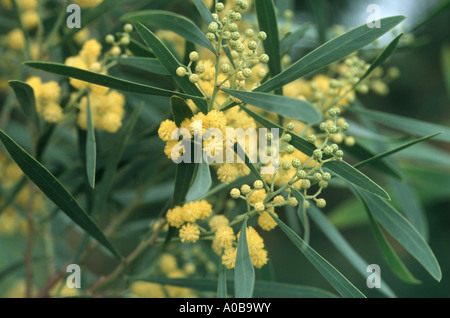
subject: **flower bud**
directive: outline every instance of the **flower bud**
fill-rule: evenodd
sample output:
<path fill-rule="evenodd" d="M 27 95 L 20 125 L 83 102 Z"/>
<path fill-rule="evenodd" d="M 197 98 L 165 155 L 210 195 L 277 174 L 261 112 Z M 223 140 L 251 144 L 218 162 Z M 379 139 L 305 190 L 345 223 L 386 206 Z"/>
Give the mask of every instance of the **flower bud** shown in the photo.
<path fill-rule="evenodd" d="M 257 189 L 262 189 L 263 187 L 263 182 L 260 180 L 256 180 L 254 183 L 254 188 Z"/>
<path fill-rule="evenodd" d="M 230 192 L 230 196 L 234 199 L 238 199 L 240 197 L 240 193 L 239 189 L 235 188 L 233 188 Z"/>
<path fill-rule="evenodd" d="M 189 54 L 189 58 L 190 60 L 195 62 L 196 61 L 199 59 L 199 55 L 196 51 L 193 51 Z"/>

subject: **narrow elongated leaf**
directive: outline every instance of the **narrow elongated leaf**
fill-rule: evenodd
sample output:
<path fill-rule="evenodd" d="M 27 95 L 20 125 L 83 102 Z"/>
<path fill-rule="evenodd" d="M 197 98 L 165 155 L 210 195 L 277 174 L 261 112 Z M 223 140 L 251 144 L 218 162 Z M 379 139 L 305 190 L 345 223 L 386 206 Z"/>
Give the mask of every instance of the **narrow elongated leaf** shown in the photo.
<path fill-rule="evenodd" d="M 196 175 L 193 183 L 186 196 L 186 201 L 195 201 L 203 197 L 205 193 L 207 193 L 210 188 L 212 184 L 210 169 L 208 163 L 203 160 L 198 166 Z"/>
<path fill-rule="evenodd" d="M 182 98 L 174 96 L 170 99 L 172 113 L 175 123 L 177 127 L 181 127 L 180 126 L 184 119 L 188 118 L 192 118 L 194 116 L 192 111 L 185 101 Z"/>
<path fill-rule="evenodd" d="M 248 248 L 246 231 L 247 229 L 247 218 L 245 218 L 240 231 L 239 240 L 237 250 L 235 268 L 235 298 L 251 298 L 253 294 L 254 287 L 255 281 L 255 274 L 253 264 L 252 264 Z"/>
<path fill-rule="evenodd" d="M 268 54 L 270 58 L 268 63 L 270 75 L 273 77 L 277 75 L 281 72 L 281 63 L 280 42 L 279 38 L 277 18 L 274 5 L 272 0 L 255 0 L 256 13 L 260 30 L 266 32 L 267 36 L 267 39 L 263 41 L 264 51 Z M 277 94 L 282 95 L 282 89 L 277 90 Z"/>
<path fill-rule="evenodd" d="M 450 142 L 450 128 L 442 125 L 426 122 L 415 119 L 392 114 L 383 112 L 365 109 L 361 108 L 351 107 L 349 110 L 367 117 L 373 120 L 396 129 L 407 132 L 415 136 L 425 136 L 441 132 L 442 134 L 435 136 L 435 140 Z"/>
<path fill-rule="evenodd" d="M 313 205 L 311 205 L 308 209 L 309 214 L 311 218 L 329 240 L 351 264 L 361 275 L 362 277 L 366 278 L 367 274 L 366 270 L 369 263 L 364 260 L 353 248 L 336 228 L 327 218 L 322 211 Z M 379 291 L 389 297 L 396 297 L 395 295 L 388 285 L 382 279 L 382 287 Z"/>
<path fill-rule="evenodd" d="M 121 20 L 145 23 L 153 26 L 172 31 L 176 33 L 188 41 L 195 43 L 206 48 L 215 54 L 216 54 L 216 50 L 210 41 L 206 37 L 204 33 L 192 21 L 181 15 L 167 11 L 159 10 L 146 10 L 142 11 L 128 13 L 121 17 Z"/>
<path fill-rule="evenodd" d="M 386 202 L 380 198 L 366 192 L 355 189 L 358 194 L 364 201 L 371 213 L 380 224 L 415 258 L 430 274 L 434 278 L 439 282 L 443 276 L 438 262 L 432 251 L 424 239 L 411 224 L 408 220 L 403 217 L 399 212 Z"/>
<path fill-rule="evenodd" d="M 403 16 L 393 16 L 380 19 L 381 27 L 371 29 L 365 24 L 351 30 L 325 43 L 299 60 L 279 74 L 254 90 L 264 92 L 269 92 L 285 85 L 295 80 L 332 63 L 369 44 L 387 32 L 406 18 Z"/>
<path fill-rule="evenodd" d="M 262 109 L 266 111 L 273 112 L 283 116 L 303 121 L 309 123 L 315 123 L 321 120 L 321 116 L 317 109 L 311 104 L 306 101 L 267 93 L 251 92 L 227 89 L 221 89 L 224 91 L 233 96 L 238 98 L 244 102 Z"/>
<path fill-rule="evenodd" d="M 370 223 L 376 240 L 384 257 L 390 268 L 398 277 L 406 282 L 414 284 L 421 283 L 410 272 L 388 242 L 385 237 L 371 213 L 365 202 L 364 202 Z"/>
<path fill-rule="evenodd" d="M 362 188 L 367 191 L 384 198 L 389 199 L 387 192 L 365 175 L 344 161 L 339 163 L 335 162 L 328 162 L 323 165 L 344 179 L 357 186 Z M 311 156 L 316 147 L 306 140 L 295 134 L 291 133 L 292 139 L 290 143 L 296 148 L 309 156 Z M 284 128 L 276 124 L 257 114 L 246 107 L 240 107 L 242 109 L 264 126 L 268 128 L 277 128 L 282 131 Z"/>
<path fill-rule="evenodd" d="M 200 96 L 194 96 L 150 86 L 129 81 L 121 79 L 111 76 L 93 72 L 57 63 L 45 62 L 25 62 L 25 65 L 33 68 L 60 75 L 77 79 L 91 83 L 119 90 L 135 93 L 151 95 L 166 96 L 170 96 L 174 95 L 192 99 L 204 98 Z"/>
<path fill-rule="evenodd" d="M 377 161 L 383 158 L 391 155 L 402 150 L 412 146 L 423 141 L 430 139 L 437 136 L 442 133 L 436 133 L 431 135 L 420 138 L 412 141 L 388 151 L 382 153 L 375 156 L 362 161 L 354 165 L 354 167 L 360 167 L 372 162 Z"/>
<path fill-rule="evenodd" d="M 377 171 L 385 174 L 396 179 L 401 180 L 403 177 L 400 170 L 382 158 L 380 160 L 368 161 L 367 164 L 369 167 Z M 375 157 L 376 155 L 375 153 L 365 147 L 365 146 L 358 142 L 357 142 L 352 146 L 346 146 L 344 142 L 340 146 L 344 153 L 352 155 L 356 159 L 362 161 Z"/>
<path fill-rule="evenodd" d="M 225 266 L 221 264 L 219 270 L 218 278 L 217 291 L 217 298 L 227 298 L 227 285 L 226 274 L 226 270 Z"/>
<path fill-rule="evenodd" d="M 94 238 L 120 260 L 122 258 L 120 254 L 109 241 L 93 220 L 80 205 L 76 199 L 72 195 L 48 170 L 31 156 L 4 132 L 0 130 L 0 139 L 16 163 L 22 170 L 42 191 L 53 202 L 73 221 L 83 229 L 87 233 Z"/>
<path fill-rule="evenodd" d="M 400 40 L 403 35 L 403 33 L 399 35 L 396 38 L 390 42 L 375 60 L 370 66 L 369 68 L 363 75 L 360 79 L 354 86 L 358 85 L 363 80 L 372 73 L 372 71 L 378 67 L 392 55 L 396 49 Z"/>
<path fill-rule="evenodd" d="M 327 0 L 308 0 L 308 5 L 313 17 L 315 22 L 317 26 L 318 36 L 320 43 L 324 43 L 326 40 L 328 25 L 329 18 L 328 9 L 328 5 Z"/>
<path fill-rule="evenodd" d="M 342 297 L 361 298 L 365 298 L 365 296 L 332 265 L 307 244 L 293 231 L 270 211 L 268 212 L 277 223 L 286 235 L 324 277 L 336 290 Z"/>
<path fill-rule="evenodd" d="M 337 298 L 337 295 L 325 290 L 314 287 L 282 283 L 257 280 L 255 281 L 254 296 L 256 298 Z M 144 281 L 167 285 L 191 288 L 203 291 L 216 292 L 218 283 L 216 280 L 204 278 L 178 278 L 156 277 L 127 277 L 131 281 Z M 234 289 L 234 284 L 233 280 L 226 280 L 227 290 Z"/>
<path fill-rule="evenodd" d="M 280 45 L 280 49 L 282 54 L 287 52 L 290 48 L 303 38 L 311 26 L 311 24 L 304 24 L 294 31 L 288 34 L 281 40 Z"/>
<path fill-rule="evenodd" d="M 402 182 L 395 180 L 391 179 L 389 181 L 391 193 L 394 195 L 401 211 L 424 238 L 427 242 L 429 237 L 428 230 L 428 224 L 426 216 L 422 203 L 413 189 L 406 180 Z"/>
<path fill-rule="evenodd" d="M 88 180 L 91 187 L 95 189 L 95 183 L 96 161 L 96 143 L 94 127 L 91 109 L 90 104 L 90 99 L 88 94 L 87 99 L 87 125 L 86 148 L 86 165 Z"/>
<path fill-rule="evenodd" d="M 189 81 L 188 76 L 181 77 L 176 74 L 176 69 L 181 66 L 182 66 L 169 50 L 156 36 L 156 35 L 140 23 L 135 23 L 135 27 L 137 31 L 146 44 L 150 48 L 161 63 L 167 70 L 172 77 L 185 93 L 199 97 L 203 97 L 203 95 L 197 86 Z M 202 99 L 195 99 L 194 102 L 199 109 L 204 113 L 207 113 L 208 110 L 206 101 Z"/>
<path fill-rule="evenodd" d="M 114 59 L 121 64 L 128 65 L 142 70 L 161 75 L 170 75 L 164 66 L 162 66 L 158 59 L 145 57 L 127 56 L 129 57 L 115 57 Z"/>
<path fill-rule="evenodd" d="M 292 188 L 291 190 L 294 197 L 297 199 L 298 203 L 297 213 L 298 217 L 303 225 L 304 237 L 304 241 L 308 244 L 309 244 L 310 234 L 310 225 L 308 215 L 306 210 L 304 207 L 304 196 L 297 190 Z"/>
<path fill-rule="evenodd" d="M 21 81 L 14 80 L 8 82 L 10 86 L 13 90 L 18 100 L 22 110 L 29 120 L 34 124 L 37 129 L 39 129 L 39 125 L 38 116 L 36 110 L 36 104 L 35 100 L 34 91 L 32 87 L 26 83 Z"/>
<path fill-rule="evenodd" d="M 445 85 L 446 83 L 446 88 L 448 97 L 450 98 L 450 45 L 447 44 L 441 48 L 441 59 L 442 69 Z M 447 2 L 450 4 L 450 1 Z"/>

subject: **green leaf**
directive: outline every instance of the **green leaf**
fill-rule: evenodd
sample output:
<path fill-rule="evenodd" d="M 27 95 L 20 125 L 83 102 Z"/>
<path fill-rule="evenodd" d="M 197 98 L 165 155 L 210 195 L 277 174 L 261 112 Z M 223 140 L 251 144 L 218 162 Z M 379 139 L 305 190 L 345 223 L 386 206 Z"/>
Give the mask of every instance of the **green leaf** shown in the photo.
<path fill-rule="evenodd" d="M 192 118 L 194 115 L 192 111 L 185 101 L 185 100 L 179 97 L 173 96 L 170 100 L 172 113 L 174 118 L 175 123 L 177 127 L 181 127 L 180 126 L 184 119 L 188 118 Z"/>
<path fill-rule="evenodd" d="M 335 162 L 328 162 L 323 165 L 342 178 L 353 184 L 379 196 L 384 198 L 389 199 L 387 192 L 365 175 L 344 161 L 339 163 Z M 291 133 L 292 139 L 290 143 L 296 148 L 309 156 L 311 156 L 316 147 L 296 134 Z M 247 108 L 240 106 L 246 112 L 264 126 L 268 128 L 277 128 L 283 131 L 282 127 L 270 121 Z"/>
<path fill-rule="evenodd" d="M 95 137 L 94 124 L 93 122 L 89 95 L 87 95 L 87 125 L 86 148 L 86 164 L 87 174 L 89 185 L 93 188 L 95 188 L 95 184 L 96 162 L 96 141 Z"/>
<path fill-rule="evenodd" d="M 366 164 L 371 168 L 377 171 L 385 174 L 396 179 L 401 180 L 403 177 L 400 170 L 382 158 L 378 158 L 381 160 L 368 161 Z M 342 150 L 343 150 L 345 154 L 350 154 L 358 160 L 363 161 L 372 158 L 376 156 L 373 152 L 369 150 L 359 142 L 357 142 L 352 146 L 346 146 L 343 142 L 340 146 Z M 360 167 L 358 166 L 354 165 L 354 167 Z"/>
<path fill-rule="evenodd" d="M 263 183 L 265 189 L 269 191 L 269 188 L 266 182 L 258 170 L 253 163 L 251 163 L 244 149 L 237 141 L 235 145 L 236 147 L 236 151 L 235 151 L 238 156 L 247 166 L 250 170 L 253 175 L 255 176 L 257 180 L 261 180 Z M 241 152 L 244 156 L 244 158 L 240 157 Z"/>
<path fill-rule="evenodd" d="M 283 283 L 262 281 L 255 281 L 254 296 L 256 298 L 337 298 L 336 295 L 328 291 L 314 287 Z M 131 281 L 144 281 L 167 285 L 191 288 L 196 290 L 213 292 L 217 291 L 217 286 L 218 282 L 216 280 L 204 278 L 179 278 L 157 277 L 127 277 Z M 234 281 L 230 280 L 226 280 L 227 289 L 234 289 Z"/>
<path fill-rule="evenodd" d="M 101 211 L 111 191 L 119 164 L 127 144 L 135 127 L 142 109 L 142 105 L 135 108 L 124 125 L 119 131 L 116 136 L 114 150 L 109 155 L 104 165 L 104 170 L 101 182 L 97 187 L 95 197 L 94 206 L 92 214 L 95 215 Z"/>
<path fill-rule="evenodd" d="M 274 5 L 272 0 L 255 0 L 256 13 L 258 22 L 260 30 L 266 32 L 267 36 L 267 40 L 263 41 L 264 51 L 268 54 L 270 58 L 268 63 L 270 75 L 273 77 L 281 73 L 281 63 L 280 42 L 279 38 L 277 18 Z M 282 95 L 282 89 L 277 90 L 277 94 Z"/>
<path fill-rule="evenodd" d="M 277 223 L 286 235 L 324 277 L 336 290 L 342 297 L 361 298 L 365 298 L 365 296 L 332 265 L 307 244 L 293 231 L 270 211 L 268 212 Z"/>
<path fill-rule="evenodd" d="M 336 248 L 351 264 L 361 275 L 362 277 L 366 278 L 367 274 L 366 270 L 369 263 L 364 260 L 354 249 L 347 241 L 339 231 L 330 222 L 320 209 L 319 209 L 313 205 L 311 205 L 308 210 L 310 217 L 323 233 Z M 389 297 L 395 297 L 395 295 L 391 289 L 387 285 L 383 280 L 382 282 L 383 289 L 378 290 L 382 293 Z"/>
<path fill-rule="evenodd" d="M 446 11 L 450 6 L 450 0 L 436 2 L 438 3 L 435 8 L 432 9 L 430 13 L 429 13 L 422 19 L 415 23 L 415 25 L 411 28 L 409 32 L 412 33 L 418 29 L 419 28 L 426 24 L 434 18 L 440 14 Z"/>
<path fill-rule="evenodd" d="M 294 197 L 297 199 L 298 203 L 297 214 L 300 220 L 303 225 L 304 234 L 304 238 L 303 238 L 307 245 L 308 243 L 309 245 L 310 235 L 310 225 L 308 216 L 307 211 L 304 207 L 304 196 L 297 190 L 293 188 L 291 190 Z"/>
<path fill-rule="evenodd" d="M 424 239 L 411 224 L 408 220 L 403 217 L 399 212 L 386 202 L 380 198 L 366 192 L 355 189 L 358 194 L 364 201 L 370 212 L 381 225 L 421 264 L 430 274 L 434 278 L 438 281 L 440 281 L 442 277 L 442 273 L 439 264 L 430 248 Z"/>
<path fill-rule="evenodd" d="M 256 91 L 269 92 L 285 85 L 310 73 L 326 66 L 348 55 L 353 52 L 358 50 L 372 42 L 387 32 L 406 18 L 403 16 L 392 16 L 380 20 L 381 28 L 369 28 L 364 24 L 341 35 L 325 43 L 309 53 L 279 74 L 255 89 Z"/>
<path fill-rule="evenodd" d="M 295 44 L 303 38 L 311 26 L 311 24 L 303 24 L 303 25 L 299 27 L 299 28 L 292 32 L 287 34 L 281 41 L 280 44 L 280 49 L 282 53 L 287 53 L 288 50 Z"/>
<path fill-rule="evenodd" d="M 197 86 L 189 81 L 188 76 L 181 77 L 176 74 L 176 69 L 181 66 L 182 66 L 169 50 L 156 36 L 156 35 L 140 23 L 135 23 L 135 27 L 137 31 L 148 47 L 152 49 L 153 52 L 160 62 L 167 70 L 170 74 L 174 80 L 181 88 L 185 93 L 195 96 L 200 97 L 204 97 L 200 91 Z M 206 101 L 203 99 L 195 99 L 193 100 L 199 110 L 206 114 L 208 109 Z"/>
<path fill-rule="evenodd" d="M 247 229 L 247 221 L 248 217 L 246 217 L 242 225 L 240 232 L 237 250 L 235 268 L 235 298 L 251 298 L 253 294 L 254 287 L 255 281 L 255 274 L 253 265 L 250 256 L 248 248 L 246 231 Z"/>
<path fill-rule="evenodd" d="M 219 269 L 218 279 L 217 290 L 217 298 L 227 298 L 227 286 L 226 273 L 226 269 L 224 265 L 222 264 L 220 264 Z"/>
<path fill-rule="evenodd" d="M 68 77 L 77 79 L 91 83 L 119 90 L 135 93 L 151 95 L 168 96 L 176 95 L 177 96 L 193 99 L 204 98 L 199 96 L 194 96 L 150 86 L 129 81 L 117 78 L 109 75 L 105 75 L 57 63 L 43 62 L 25 62 L 24 64 L 30 67 L 52 73 Z"/>
<path fill-rule="evenodd" d="M 273 112 L 283 116 L 303 121 L 309 123 L 315 123 L 321 120 L 321 116 L 317 109 L 313 105 L 306 101 L 267 93 L 251 92 L 227 89 L 221 89 L 231 95 L 238 98 L 246 103 L 254 106 L 269 112 Z"/>
<path fill-rule="evenodd" d="M 445 85 L 446 83 L 446 88 L 448 97 L 450 98 L 450 45 L 446 44 L 448 45 L 444 45 L 441 49 L 441 59 L 442 69 Z M 448 3 L 450 4 L 450 0 Z"/>
<path fill-rule="evenodd" d="M 369 68 L 363 75 L 360 79 L 353 87 L 357 86 L 363 80 L 372 73 L 372 71 L 386 61 L 388 57 L 392 55 L 396 49 L 400 40 L 403 35 L 403 33 L 399 35 L 395 38 L 395 39 L 391 41 L 375 60 L 370 66 Z"/>
<path fill-rule="evenodd" d="M 22 170 L 41 190 L 53 202 L 73 221 L 87 233 L 94 238 L 114 255 L 119 259 L 122 259 L 120 253 L 116 250 L 96 224 L 94 220 L 90 217 L 77 201 L 58 180 L 42 165 L 32 157 L 6 134 L 0 130 L 0 139 L 16 163 Z"/>
<path fill-rule="evenodd" d="M 385 237 L 374 218 L 365 202 L 363 202 L 366 208 L 369 220 L 377 242 L 382 252 L 384 258 L 388 264 L 391 270 L 401 279 L 406 282 L 414 284 L 418 284 L 421 282 L 415 278 L 410 272 L 388 242 Z"/>
<path fill-rule="evenodd" d="M 212 184 L 210 169 L 208 163 L 203 160 L 198 166 L 195 178 L 193 183 L 186 196 L 186 201 L 194 201 L 198 200 L 203 197 L 205 193 L 207 193 L 210 188 Z"/>
<path fill-rule="evenodd" d="M 125 57 L 117 57 L 113 58 L 121 64 L 128 65 L 145 71 L 161 75 L 170 75 L 164 66 L 162 66 L 158 59 L 154 58 L 142 57 L 129 56 Z"/>
<path fill-rule="evenodd" d="M 327 0 L 308 0 L 308 6 L 311 12 L 315 22 L 317 26 L 319 42 L 323 44 L 326 40 L 326 34 L 328 27 L 329 16 L 328 11 L 328 5 Z"/>
<path fill-rule="evenodd" d="M 432 138 L 437 136 L 442 133 L 436 133 L 431 135 L 420 138 L 407 143 L 401 146 L 395 148 L 391 150 L 387 151 L 375 156 L 362 161 L 354 165 L 354 167 L 361 167 L 369 163 L 377 161 L 383 158 L 407 148 L 421 142 Z"/>
<path fill-rule="evenodd" d="M 366 116 L 370 119 L 399 130 L 407 132 L 415 136 L 425 136 L 441 132 L 442 134 L 436 136 L 435 140 L 450 142 L 450 128 L 440 125 L 426 122 L 415 119 L 392 114 L 378 111 L 371 110 L 360 108 L 350 107 L 349 110 L 356 113 Z"/>
<path fill-rule="evenodd" d="M 176 33 L 188 41 L 195 43 L 206 48 L 215 54 L 217 53 L 212 43 L 208 40 L 203 32 L 192 21 L 181 15 L 166 11 L 160 10 L 146 10 L 142 11 L 128 13 L 121 17 L 121 20 L 145 23 L 153 26 L 172 31 Z"/>
<path fill-rule="evenodd" d="M 29 120 L 35 125 L 36 129 L 39 129 L 39 123 L 38 116 L 36 110 L 36 105 L 34 91 L 32 87 L 26 83 L 21 81 L 13 80 L 8 82 L 10 86 L 13 90 L 18 100 L 22 110 Z"/>

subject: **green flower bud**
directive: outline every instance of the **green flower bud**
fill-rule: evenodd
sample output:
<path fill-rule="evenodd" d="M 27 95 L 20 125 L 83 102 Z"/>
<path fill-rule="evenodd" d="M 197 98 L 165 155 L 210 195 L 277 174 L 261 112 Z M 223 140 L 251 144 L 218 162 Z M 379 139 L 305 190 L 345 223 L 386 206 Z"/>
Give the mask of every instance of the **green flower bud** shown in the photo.
<path fill-rule="evenodd" d="M 239 32 L 235 31 L 233 32 L 231 32 L 231 39 L 237 41 L 235 40 L 239 40 L 241 35 L 240 34 Z"/>
<path fill-rule="evenodd" d="M 301 188 L 304 190 L 306 190 L 310 188 L 311 186 L 310 180 L 308 179 L 303 179 L 301 183 Z"/>
<path fill-rule="evenodd" d="M 301 179 L 305 179 L 307 176 L 307 175 L 306 171 L 302 170 L 298 170 L 300 171 L 297 171 L 296 175 Z"/>
<path fill-rule="evenodd" d="M 292 137 L 290 134 L 285 134 L 282 139 L 284 141 L 289 143 L 291 141 Z"/>
<path fill-rule="evenodd" d="M 251 69 L 249 68 L 245 68 L 243 71 L 243 73 L 244 77 L 248 78 L 252 76 L 252 74 L 253 74 Z"/>
<path fill-rule="evenodd" d="M 260 62 L 263 63 L 268 63 L 269 61 L 269 56 L 266 54 L 261 54 L 260 57 Z"/>
<path fill-rule="evenodd" d="M 290 145 L 286 147 L 286 151 L 288 154 L 292 154 L 296 151 L 295 150 L 294 146 Z"/>
<path fill-rule="evenodd" d="M 291 197 L 290 199 L 289 197 L 288 203 L 289 205 L 294 207 L 298 205 L 298 201 L 295 197 Z"/>
<path fill-rule="evenodd" d="M 192 83 L 197 83 L 199 80 L 199 76 L 196 74 L 191 74 L 189 77 L 189 81 Z"/>
<path fill-rule="evenodd" d="M 322 174 L 317 172 L 318 173 L 314 173 L 313 178 L 314 181 L 317 182 L 318 182 L 322 180 Z"/>
<path fill-rule="evenodd" d="M 262 40 L 266 40 L 267 39 L 267 35 L 264 31 L 260 31 L 258 34 L 258 39 Z"/>
<path fill-rule="evenodd" d="M 209 32 L 207 33 L 206 34 L 206 38 L 211 42 L 213 42 L 216 38 L 214 33 Z"/>
<path fill-rule="evenodd" d="M 294 158 L 291 162 L 292 166 L 293 167 L 297 169 L 298 168 L 301 166 L 301 162 L 298 158 Z"/>
<path fill-rule="evenodd" d="M 208 31 L 214 33 L 218 31 L 219 27 L 217 23 L 218 22 L 211 22 L 208 26 Z"/>
<path fill-rule="evenodd" d="M 109 44 L 114 44 L 115 40 L 114 36 L 112 34 L 108 34 L 105 38 L 105 42 Z"/>
<path fill-rule="evenodd" d="M 206 69 L 204 64 L 198 64 L 195 69 L 196 73 L 200 74 L 204 73 Z"/>
<path fill-rule="evenodd" d="M 291 169 L 291 163 L 288 161 L 286 161 L 282 163 L 282 166 L 283 170 L 287 170 Z"/>
<path fill-rule="evenodd" d="M 230 23 L 228 26 L 228 28 L 230 32 L 234 32 L 238 31 L 238 27 L 236 23 Z"/>
<path fill-rule="evenodd" d="M 254 30 L 250 28 L 246 30 L 245 31 L 245 35 L 250 38 L 254 36 Z"/>
<path fill-rule="evenodd" d="M 220 2 L 219 1 L 216 5 L 216 9 L 219 13 L 220 12 L 224 10 L 224 4 Z"/>
<path fill-rule="evenodd" d="M 328 186 L 328 182 L 324 180 L 320 180 L 322 181 L 319 181 L 319 187 L 322 188 L 327 188 Z"/>
<path fill-rule="evenodd" d="M 327 181 L 331 180 L 331 174 L 327 172 L 324 172 L 322 175 L 322 180 Z"/>
<path fill-rule="evenodd" d="M 321 124 L 320 122 L 319 129 L 322 131 L 326 131 L 328 130 L 328 126 L 327 123 L 323 122 Z"/>
<path fill-rule="evenodd" d="M 308 136 L 307 137 L 307 141 L 313 144 L 316 142 L 316 136 L 314 135 L 310 135 Z"/>
<path fill-rule="evenodd" d="M 240 197 L 240 193 L 239 189 L 235 188 L 233 188 L 230 192 L 230 196 L 234 199 L 238 199 Z"/>
<path fill-rule="evenodd" d="M 316 160 L 321 159 L 323 155 L 321 150 L 319 149 L 315 149 L 317 150 L 314 150 L 313 154 L 313 158 Z"/>
<path fill-rule="evenodd" d="M 317 207 L 320 208 L 324 208 L 326 205 L 326 203 L 325 199 L 321 198 L 322 199 L 318 199 L 316 202 Z"/>
<path fill-rule="evenodd" d="M 256 180 L 254 183 L 254 188 L 257 189 L 262 189 L 263 187 L 264 186 L 262 181 L 260 180 Z"/>
<path fill-rule="evenodd" d="M 273 137 L 272 133 L 267 133 L 266 135 L 266 139 L 267 141 L 271 141 Z"/>
<path fill-rule="evenodd" d="M 325 146 L 323 149 L 323 153 L 326 155 L 331 155 L 333 153 L 333 149 L 329 146 Z"/>
<path fill-rule="evenodd" d="M 231 32 L 227 31 L 224 31 L 222 35 L 222 38 L 225 40 L 229 40 L 231 37 Z"/>
<path fill-rule="evenodd" d="M 304 200 L 303 205 L 304 209 L 308 209 L 310 206 L 310 204 L 308 200 Z"/>
<path fill-rule="evenodd" d="M 186 74 L 186 69 L 183 67 L 178 67 L 176 70 L 176 74 L 180 77 L 184 77 Z"/>
<path fill-rule="evenodd" d="M 347 122 L 343 122 L 345 123 L 342 123 L 340 127 L 343 131 L 347 131 L 349 128 L 349 124 Z"/>
<path fill-rule="evenodd" d="M 340 147 L 336 144 L 332 144 L 331 147 L 333 152 L 336 152 L 339 148 Z"/>
<path fill-rule="evenodd" d="M 194 51 L 193 51 L 189 54 L 189 58 L 190 60 L 195 62 L 196 61 L 199 59 L 199 55 L 198 52 Z"/>
<path fill-rule="evenodd" d="M 229 73 L 231 68 L 229 64 L 228 63 L 224 63 L 220 65 L 221 72 L 225 73 Z"/>
<path fill-rule="evenodd" d="M 257 46 L 258 46 L 257 42 L 252 40 L 252 42 L 251 40 L 248 44 L 248 48 L 251 50 L 256 50 Z"/>
<path fill-rule="evenodd" d="M 124 31 L 127 33 L 131 33 L 133 30 L 133 25 L 129 23 L 128 23 L 124 25 Z"/>
<path fill-rule="evenodd" d="M 289 131 L 293 131 L 291 130 L 295 129 L 295 124 L 293 122 L 289 122 L 286 126 L 286 129 Z"/>

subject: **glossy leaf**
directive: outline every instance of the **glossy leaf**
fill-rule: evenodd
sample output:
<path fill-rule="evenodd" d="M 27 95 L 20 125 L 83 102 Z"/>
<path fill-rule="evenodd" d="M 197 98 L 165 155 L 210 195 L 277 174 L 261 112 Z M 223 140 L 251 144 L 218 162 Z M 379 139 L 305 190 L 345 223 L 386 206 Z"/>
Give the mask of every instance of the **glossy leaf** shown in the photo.
<path fill-rule="evenodd" d="M 203 96 L 198 87 L 194 84 L 189 81 L 188 76 L 181 77 L 176 74 L 176 69 L 181 66 L 182 66 L 167 47 L 159 40 L 153 32 L 140 23 L 135 23 L 135 27 L 137 31 L 148 47 L 152 49 L 153 52 L 160 62 L 167 70 L 174 80 L 180 87 L 187 94 L 199 97 L 203 97 Z M 196 105 L 203 113 L 207 113 L 207 102 L 203 99 L 195 99 L 193 100 Z"/>
<path fill-rule="evenodd" d="M 270 211 L 268 212 L 277 223 L 286 235 L 314 266 L 335 289 L 342 297 L 361 298 L 365 298 L 365 296 L 332 265 L 307 244 L 293 231 Z"/>
<path fill-rule="evenodd" d="M 389 204 L 380 198 L 366 192 L 356 189 L 358 195 L 362 198 L 370 212 L 379 223 L 420 263 L 430 274 L 434 278 L 439 282 L 443 276 L 438 262 L 432 251 L 424 239 L 411 224 L 411 223 Z"/>
<path fill-rule="evenodd" d="M 311 205 L 308 209 L 309 214 L 314 223 L 317 225 L 322 232 L 342 255 L 349 261 L 356 271 L 360 273 L 363 278 L 367 278 L 367 274 L 366 270 L 369 263 L 363 259 L 347 241 L 345 238 L 327 218 L 322 211 L 315 206 Z M 395 295 L 388 285 L 382 280 L 382 284 L 383 288 L 379 291 L 389 297 L 395 297 Z"/>
<path fill-rule="evenodd" d="M 135 93 L 151 95 L 166 96 L 170 96 L 174 95 L 191 99 L 204 98 L 199 96 L 194 96 L 150 86 L 129 81 L 117 78 L 109 75 L 105 75 L 57 63 L 45 62 L 25 62 L 25 65 L 33 68 L 60 75 L 81 80 L 91 83 L 119 90 Z"/>
<path fill-rule="evenodd" d="M 265 92 L 269 92 L 285 85 L 314 71 L 318 70 L 358 50 L 372 42 L 387 32 L 406 18 L 403 16 L 392 16 L 380 20 L 381 28 L 369 28 L 364 24 L 345 33 L 325 43 L 306 55 L 279 74 L 255 89 L 256 91 Z"/>
<path fill-rule="evenodd" d="M 240 231 L 239 239 L 237 249 L 235 268 L 235 298 L 251 298 L 253 295 L 254 286 L 255 282 L 255 274 L 253 265 L 250 256 L 248 248 L 246 231 L 247 229 L 247 218 L 245 218 Z"/>
<path fill-rule="evenodd" d="M 113 246 L 98 227 L 95 222 L 80 205 L 76 199 L 72 195 L 46 168 L 32 157 L 6 134 L 0 130 L 0 139 L 5 147 L 8 151 L 13 159 L 22 170 L 39 188 L 39 189 L 73 221 L 87 233 L 94 238 L 120 260 L 122 258 L 119 252 Z"/>
<path fill-rule="evenodd" d="M 227 89 L 222 89 L 222 90 L 246 103 L 266 111 L 275 113 L 287 117 L 303 121 L 309 123 L 315 123 L 321 120 L 321 115 L 313 105 L 306 101 L 272 94 L 256 92 L 250 92 Z"/>
<path fill-rule="evenodd" d="M 91 187 L 95 189 L 96 158 L 97 154 L 96 147 L 96 143 L 94 127 L 90 103 L 90 99 L 88 94 L 87 99 L 87 125 L 86 148 L 86 165 L 88 181 Z"/>
<path fill-rule="evenodd" d="M 167 11 L 159 10 L 146 10 L 142 11 L 129 13 L 121 17 L 122 20 L 133 22 L 140 22 L 171 31 L 178 34 L 186 40 L 197 44 L 206 48 L 215 54 L 216 54 L 216 50 L 210 41 L 206 37 L 204 32 L 197 27 L 192 21 L 181 15 Z"/>
<path fill-rule="evenodd" d="M 113 58 L 121 64 L 130 66 L 149 72 L 161 75 L 170 75 L 164 66 L 162 66 L 158 59 L 154 58 L 143 57 L 135 56 L 129 56 L 125 57 L 119 57 Z"/>
<path fill-rule="evenodd" d="M 208 192 L 212 184 L 212 180 L 209 166 L 206 161 L 202 160 L 198 165 L 197 171 L 193 182 L 186 196 L 186 201 L 194 201 L 198 200 L 204 196 L 204 194 Z"/>
<path fill-rule="evenodd" d="M 18 100 L 22 110 L 27 117 L 34 124 L 37 129 L 39 129 L 39 125 L 38 116 L 36 110 L 36 105 L 34 91 L 30 85 L 26 83 L 21 81 L 14 80 L 8 82 L 10 86 L 13 90 Z"/>
<path fill-rule="evenodd" d="M 378 111 L 359 108 L 351 107 L 349 110 L 367 117 L 373 120 L 396 129 L 407 132 L 415 136 L 425 136 L 441 132 L 441 134 L 436 136 L 435 140 L 450 142 L 450 128 L 442 125 L 426 122 L 415 119 Z"/>
<path fill-rule="evenodd" d="M 273 77 L 281 72 L 281 62 L 280 43 L 278 29 L 277 16 L 275 11 L 275 7 L 272 0 L 255 0 L 256 13 L 259 26 L 259 29 L 267 33 L 267 39 L 263 41 L 264 50 L 266 54 L 268 54 L 270 58 L 268 63 L 270 75 Z M 282 95 L 282 89 L 277 90 L 277 94 Z"/>

